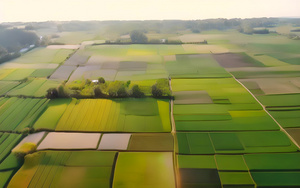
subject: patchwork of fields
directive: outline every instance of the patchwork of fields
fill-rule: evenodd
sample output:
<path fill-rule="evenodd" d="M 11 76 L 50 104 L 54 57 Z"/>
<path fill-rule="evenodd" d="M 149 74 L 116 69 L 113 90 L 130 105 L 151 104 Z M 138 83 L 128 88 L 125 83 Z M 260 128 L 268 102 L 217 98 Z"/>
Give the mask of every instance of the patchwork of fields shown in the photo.
<path fill-rule="evenodd" d="M 0 187 L 112 187 L 116 188 L 133 187 L 300 187 L 300 147 L 300 87 L 299 44 L 281 39 L 276 42 L 274 34 L 266 35 L 264 39 L 260 35 L 245 36 L 239 33 L 229 32 L 208 34 L 186 34 L 169 37 L 186 42 L 208 40 L 208 44 L 156 45 L 142 45 L 138 44 L 126 45 L 90 45 L 90 42 L 84 42 L 80 45 L 52 46 L 45 48 L 37 48 L 12 61 L 0 65 Z M 151 93 L 151 87 L 160 78 L 169 79 L 169 84 L 174 99 L 162 99 L 150 97 L 138 98 L 63 98 L 46 99 L 47 89 L 57 88 L 62 84 L 70 84 L 74 81 L 93 80 L 102 77 L 108 81 L 132 81 L 128 84 L 138 84 L 145 93 Z M 71 34 L 64 31 L 58 40 L 72 44 L 95 38 L 93 34 L 84 36 L 79 32 Z M 24 157 L 20 157 L 19 152 L 25 150 L 28 142 L 36 147 Z M 75 41 L 68 37 L 79 37 Z M 239 42 L 234 36 L 239 37 Z"/>

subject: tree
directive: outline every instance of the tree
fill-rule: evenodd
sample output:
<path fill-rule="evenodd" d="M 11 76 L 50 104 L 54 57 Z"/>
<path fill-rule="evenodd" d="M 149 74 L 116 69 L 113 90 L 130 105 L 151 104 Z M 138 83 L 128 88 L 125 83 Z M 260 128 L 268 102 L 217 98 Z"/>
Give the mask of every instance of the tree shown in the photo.
<path fill-rule="evenodd" d="M 107 91 L 110 97 L 121 97 L 119 96 L 124 94 L 124 90 L 126 90 L 125 87 L 124 82 L 118 81 L 113 81 L 115 82 L 111 82 L 108 87 Z"/>
<path fill-rule="evenodd" d="M 0 45 L 6 49 L 9 53 L 13 52 L 17 52 L 24 47 L 26 47 L 30 45 L 38 43 L 39 39 L 37 35 L 33 32 L 26 31 L 13 28 L 15 29 L 5 29 L 0 32 Z"/>
<path fill-rule="evenodd" d="M 66 91 L 65 92 L 65 88 L 64 85 L 60 85 L 58 88 L 58 97 L 68 97 L 68 95 Z"/>
<path fill-rule="evenodd" d="M 24 158 L 25 156 L 25 155 L 33 153 L 37 150 L 37 145 L 34 143 L 28 142 L 23 143 L 20 147 L 18 147 L 15 149 L 14 149 L 12 153 L 14 153 L 16 157 L 20 158 Z"/>
<path fill-rule="evenodd" d="M 50 40 L 48 36 L 43 36 L 40 41 L 40 45 L 43 46 L 47 46 L 50 42 Z"/>
<path fill-rule="evenodd" d="M 53 99 L 58 97 L 58 92 L 56 88 L 51 88 L 47 90 L 47 92 L 46 97 L 50 99 Z"/>
<path fill-rule="evenodd" d="M 130 35 L 130 36 L 132 43 L 147 43 L 148 40 L 146 36 L 143 32 L 136 30 L 135 30 L 131 32 Z"/>
<path fill-rule="evenodd" d="M 132 83 L 131 82 L 129 79 L 126 83 L 126 87 L 130 87 L 128 86 Z"/>
<path fill-rule="evenodd" d="M 90 85 L 92 83 L 90 79 L 86 79 L 85 84 L 86 85 Z"/>
<path fill-rule="evenodd" d="M 141 90 L 138 85 L 133 85 L 132 89 L 131 93 L 132 91 L 131 95 L 132 97 L 139 98 L 144 96 L 144 94 Z"/>
<path fill-rule="evenodd" d="M 105 83 L 105 79 L 103 77 L 99 77 L 98 79 L 98 83 L 101 83 L 99 84 L 104 83 Z"/>
<path fill-rule="evenodd" d="M 100 87 L 100 86 L 96 87 L 94 90 L 94 94 L 96 98 L 106 98 L 107 96 L 103 93 L 101 88 Z"/>
<path fill-rule="evenodd" d="M 171 95 L 169 86 L 169 82 L 168 79 L 158 79 L 154 85 L 152 87 L 152 93 L 153 97 L 172 96 Z"/>
<path fill-rule="evenodd" d="M 128 95 L 127 90 L 126 92 L 126 88 L 124 84 L 122 84 L 117 91 L 117 96 L 120 97 L 127 97 Z"/>
<path fill-rule="evenodd" d="M 200 33 L 200 30 L 198 29 L 192 29 L 192 32 L 195 33 Z"/>
<path fill-rule="evenodd" d="M 157 84 L 154 84 L 152 87 L 152 93 L 153 97 L 161 97 L 163 95 L 163 91 L 159 88 L 158 89 Z"/>

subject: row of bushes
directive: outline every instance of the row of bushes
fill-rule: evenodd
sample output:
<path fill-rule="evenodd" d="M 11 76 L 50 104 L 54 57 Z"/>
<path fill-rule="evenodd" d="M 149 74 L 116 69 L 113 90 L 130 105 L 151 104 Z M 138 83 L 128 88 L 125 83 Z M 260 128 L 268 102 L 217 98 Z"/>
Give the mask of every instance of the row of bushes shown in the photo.
<path fill-rule="evenodd" d="M 52 88 L 47 91 L 47 98 L 63 98 L 67 97 L 82 98 L 125 98 L 129 97 L 138 98 L 145 97 L 166 98 L 171 98 L 171 93 L 169 87 L 169 83 L 167 79 L 160 79 L 156 81 L 156 83 L 151 86 L 151 88 L 144 86 L 142 87 L 136 84 L 131 84 L 131 81 L 112 81 L 106 82 L 104 78 L 100 77 L 97 82 L 93 82 L 89 79 L 83 80 L 78 80 L 66 85 L 62 85 L 57 88 Z"/>

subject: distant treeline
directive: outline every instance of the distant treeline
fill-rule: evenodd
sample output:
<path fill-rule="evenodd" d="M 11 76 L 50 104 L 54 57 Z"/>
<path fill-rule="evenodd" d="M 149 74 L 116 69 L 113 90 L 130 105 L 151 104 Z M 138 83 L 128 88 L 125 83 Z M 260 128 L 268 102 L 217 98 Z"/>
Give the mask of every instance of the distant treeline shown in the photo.
<path fill-rule="evenodd" d="M 63 22 L 58 25 L 58 31 L 75 31 L 100 30 L 108 32 L 117 32 L 120 34 L 127 34 L 133 30 L 140 30 L 146 32 L 151 31 L 155 31 L 158 33 L 175 33 L 182 30 L 190 29 L 192 32 L 197 33 L 207 30 L 216 30 L 235 29 L 241 26 L 246 25 L 250 25 L 252 28 L 257 27 L 272 27 L 277 24 L 281 22 L 279 18 L 264 18 L 242 19 L 237 18 L 233 19 L 223 19 L 218 19 L 194 20 L 189 21 L 177 20 L 171 20 L 155 21 L 157 20 L 149 21 L 91 21 L 87 22 L 79 21 Z"/>
<path fill-rule="evenodd" d="M 96 31 L 97 35 L 101 36 L 110 40 L 116 40 L 119 36 L 128 34 L 132 31 L 137 30 L 141 31 L 144 33 L 153 32 L 163 34 L 177 34 L 183 31 L 189 30 L 194 33 L 200 33 L 207 30 L 219 30 L 236 29 L 241 32 L 247 34 L 265 34 L 269 33 L 268 29 L 276 26 L 280 24 L 284 24 L 289 23 L 295 25 L 300 25 L 300 18 L 263 18 L 241 19 L 237 18 L 231 19 L 224 19 L 221 18 L 217 19 L 193 20 L 186 21 L 180 20 L 164 20 L 160 21 L 156 20 L 150 21 L 73 21 L 61 22 L 58 24 L 55 22 L 50 22 L 32 23 L 29 28 L 41 28 L 47 27 L 51 28 L 56 27 L 58 32 L 62 32 L 65 31 L 69 32 L 76 31 Z M 257 30 L 253 28 L 265 28 L 267 29 Z M 111 38 L 112 35 L 117 37 Z"/>
<path fill-rule="evenodd" d="M 253 28 L 258 27 L 263 27 L 267 28 L 275 26 L 282 23 L 291 23 L 294 25 L 300 25 L 300 19 L 296 18 L 292 19 L 272 18 L 263 18 L 241 19 L 240 18 L 228 19 L 218 18 L 220 19 L 191 20 L 163 20 L 141 21 L 78 21 L 52 22 L 34 22 L 28 25 L 27 29 L 50 28 L 55 28 L 56 26 L 58 32 L 69 31 L 67 32 L 76 31 L 98 31 L 100 35 L 103 34 L 110 34 L 114 33 L 119 35 L 128 34 L 134 30 L 140 30 L 146 33 L 152 31 L 159 33 L 176 33 L 180 31 L 183 31 L 188 29 L 195 33 L 207 30 L 217 30 L 236 29 L 243 26 L 248 25 Z"/>

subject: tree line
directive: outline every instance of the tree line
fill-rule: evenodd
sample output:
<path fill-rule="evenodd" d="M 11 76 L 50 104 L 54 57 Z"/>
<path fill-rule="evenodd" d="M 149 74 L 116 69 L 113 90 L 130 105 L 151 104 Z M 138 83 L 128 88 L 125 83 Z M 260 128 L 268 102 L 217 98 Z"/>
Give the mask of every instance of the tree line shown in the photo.
<path fill-rule="evenodd" d="M 99 77 L 97 81 L 88 79 L 82 80 L 76 80 L 68 84 L 63 84 L 56 88 L 50 88 L 47 92 L 47 98 L 67 98 L 71 97 L 76 98 L 126 98 L 130 97 L 135 98 L 149 97 L 160 98 L 172 98 L 168 79 L 159 79 L 151 86 L 141 86 L 137 84 L 131 84 L 131 80 L 125 81 L 105 81 L 104 77 Z"/>

